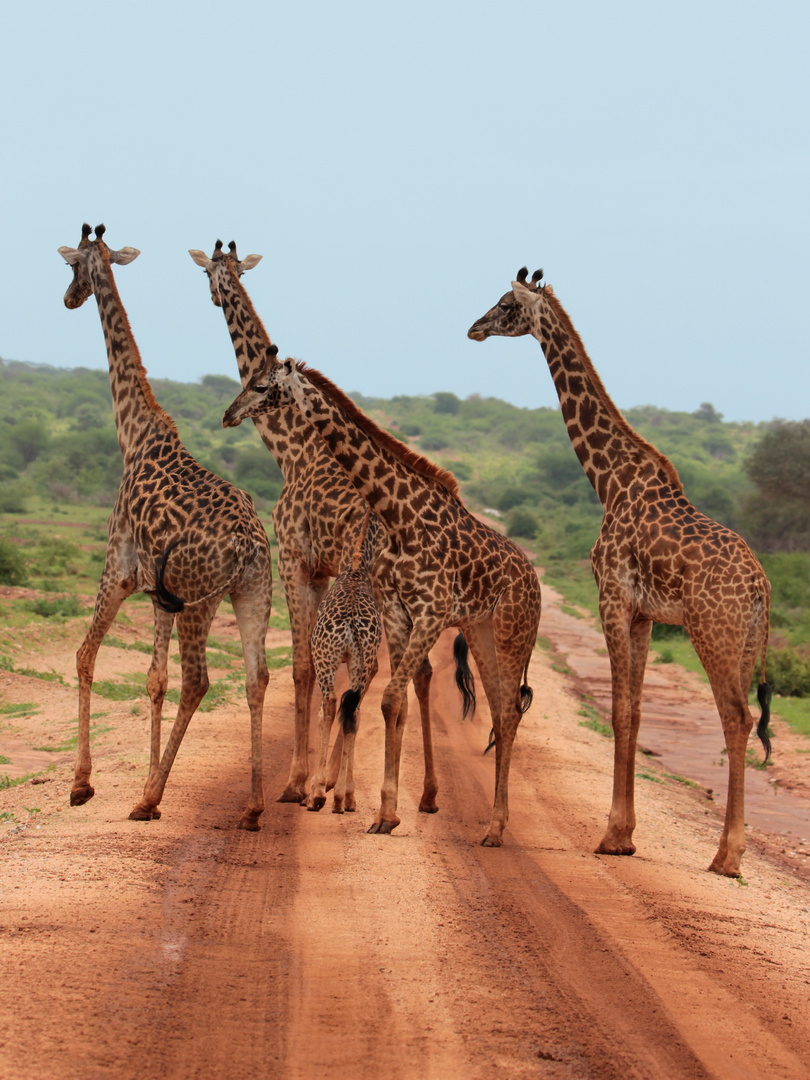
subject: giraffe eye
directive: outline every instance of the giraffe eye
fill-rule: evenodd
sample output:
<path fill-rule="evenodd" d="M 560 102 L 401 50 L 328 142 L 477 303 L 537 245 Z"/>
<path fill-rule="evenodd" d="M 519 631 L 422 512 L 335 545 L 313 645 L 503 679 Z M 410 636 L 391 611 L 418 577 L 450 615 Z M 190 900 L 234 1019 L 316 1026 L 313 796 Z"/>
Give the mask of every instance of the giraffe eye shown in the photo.
<path fill-rule="evenodd" d="M 498 306 L 499 309 L 504 312 L 508 312 L 512 310 L 513 305 L 505 303 L 499 303 Z"/>

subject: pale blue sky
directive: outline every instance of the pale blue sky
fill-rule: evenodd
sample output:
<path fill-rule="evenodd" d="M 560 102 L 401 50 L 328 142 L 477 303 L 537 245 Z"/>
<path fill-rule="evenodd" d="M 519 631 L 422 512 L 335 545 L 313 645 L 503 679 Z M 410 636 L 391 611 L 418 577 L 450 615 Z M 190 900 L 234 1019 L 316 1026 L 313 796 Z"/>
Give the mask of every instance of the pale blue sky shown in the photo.
<path fill-rule="evenodd" d="M 507 4 L 412 0 L 407 4 L 162 2 L 58 4 L 33 2 L 4 11 L 2 198 L 6 257 L 0 301 L 0 356 L 63 366 L 107 366 L 95 303 L 70 313 L 61 304 L 71 274 L 55 249 L 78 243 L 82 221 L 105 222 L 110 245 L 140 247 L 142 257 L 116 275 L 149 375 L 193 381 L 208 373 L 237 374 L 225 324 L 187 250 L 236 239 L 240 252 L 265 256 L 244 281 L 279 348 L 321 369 L 346 390 L 384 396 L 452 391 L 496 396 L 528 406 L 557 404 L 547 367 L 534 340 L 469 342 L 465 330 L 499 297 L 521 265 L 542 266 L 578 329 L 609 391 L 621 408 L 646 403 L 691 411 L 708 399 L 730 420 L 810 416 L 807 297 L 810 280 L 809 6 L 799 2 L 587 2 Z"/>

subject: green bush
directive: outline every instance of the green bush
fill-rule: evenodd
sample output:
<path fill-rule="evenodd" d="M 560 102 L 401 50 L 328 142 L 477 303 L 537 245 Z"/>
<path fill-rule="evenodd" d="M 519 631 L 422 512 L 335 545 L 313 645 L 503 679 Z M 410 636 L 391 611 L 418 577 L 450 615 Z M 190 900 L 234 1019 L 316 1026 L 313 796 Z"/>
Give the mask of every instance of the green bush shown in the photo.
<path fill-rule="evenodd" d="M 512 537 L 519 537 L 533 539 L 537 531 L 538 523 L 536 517 L 528 510 L 523 507 L 518 506 L 509 513 L 507 519 L 507 536 Z"/>
<path fill-rule="evenodd" d="M 69 618 L 78 616 L 82 614 L 82 607 L 77 597 L 73 596 L 55 597 L 50 600 L 44 597 L 34 599 L 26 602 L 24 606 L 27 610 L 46 618 L 57 616 Z"/>
<path fill-rule="evenodd" d="M 25 585 L 28 579 L 26 561 L 21 550 L 17 546 L 5 539 L 0 538 L 0 584 L 9 585 Z"/>

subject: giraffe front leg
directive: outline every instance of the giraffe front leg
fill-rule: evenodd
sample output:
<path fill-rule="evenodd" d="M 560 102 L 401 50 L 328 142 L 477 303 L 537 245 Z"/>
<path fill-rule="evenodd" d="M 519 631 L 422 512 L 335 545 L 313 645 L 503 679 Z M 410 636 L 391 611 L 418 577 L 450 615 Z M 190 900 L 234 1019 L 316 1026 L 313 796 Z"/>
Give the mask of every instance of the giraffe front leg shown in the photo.
<path fill-rule="evenodd" d="M 382 699 L 382 710 L 385 726 L 385 766 L 383 783 L 381 789 L 381 803 L 376 819 L 367 831 L 373 834 L 390 834 L 400 823 L 400 819 L 396 812 L 398 799 L 398 775 L 401 741 L 407 715 L 407 703 L 403 703 L 404 693 L 394 685 L 393 679 L 384 691 Z"/>
<path fill-rule="evenodd" d="M 398 781 L 402 741 L 407 717 L 407 687 L 415 672 L 427 657 L 444 627 L 443 622 L 434 615 L 421 617 L 413 626 L 404 652 L 382 697 L 382 711 L 385 724 L 385 771 L 381 794 L 381 805 L 376 819 L 368 831 L 372 833 L 390 833 L 401 822 L 396 813 L 398 797 Z M 389 641 L 389 648 L 392 653 L 392 669 L 394 662 L 394 648 Z"/>
<path fill-rule="evenodd" d="M 316 678 L 311 652 L 310 640 L 319 605 L 327 589 L 329 579 L 302 584 L 294 578 L 301 572 L 297 565 L 293 570 L 293 581 L 284 578 L 285 589 L 290 617 L 293 642 L 293 676 L 295 691 L 294 745 L 289 775 L 285 787 L 277 801 L 304 804 L 308 796 L 307 783 L 309 772 L 309 735 L 311 716 L 311 704 Z"/>
<path fill-rule="evenodd" d="M 259 819 L 264 811 L 262 730 L 263 724 L 263 709 L 269 677 L 266 661 L 265 643 L 272 605 L 272 577 L 269 559 L 264 557 L 254 562 L 237 590 L 230 595 L 239 628 L 245 663 L 245 687 L 250 716 L 251 744 L 251 790 L 249 800 L 238 822 L 238 828 L 248 831 L 260 830 Z"/>

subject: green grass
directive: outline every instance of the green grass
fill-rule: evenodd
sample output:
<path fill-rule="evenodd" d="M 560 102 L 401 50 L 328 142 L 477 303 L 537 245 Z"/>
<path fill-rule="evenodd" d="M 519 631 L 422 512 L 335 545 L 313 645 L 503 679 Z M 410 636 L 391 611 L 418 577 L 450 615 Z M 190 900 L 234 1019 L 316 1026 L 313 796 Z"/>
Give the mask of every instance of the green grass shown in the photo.
<path fill-rule="evenodd" d="M 40 706 L 35 703 L 12 703 L 0 706 L 0 715 L 15 718 L 34 714 L 40 711 Z"/>
<path fill-rule="evenodd" d="M 586 719 L 579 721 L 580 726 L 588 728 L 607 738 L 613 739 L 613 731 L 611 726 L 604 723 L 601 713 L 593 706 L 584 701 L 578 711 L 578 715 L 585 717 Z"/>
<path fill-rule="evenodd" d="M 4 657 L 0 657 L 0 669 L 12 673 L 51 682 L 57 682 L 63 685 L 67 685 L 63 677 L 58 673 L 52 670 L 48 672 L 42 672 L 32 668 L 24 667 L 14 667 L 11 661 Z"/>
<path fill-rule="evenodd" d="M 63 619 L 77 617 L 89 613 L 89 609 L 83 608 L 76 596 L 64 596 L 51 599 L 40 597 L 23 602 L 24 609 L 47 619 L 58 617 Z"/>
<path fill-rule="evenodd" d="M 52 744 L 35 746 L 32 748 L 36 751 L 51 753 L 61 753 L 71 751 L 76 749 L 78 741 L 78 731 L 76 733 L 57 745 Z M 114 729 L 111 725 L 105 726 L 91 725 L 90 730 L 90 738 L 93 739 Z"/>
<path fill-rule="evenodd" d="M 47 770 L 42 770 L 28 773 L 18 778 L 11 779 L 7 774 L 0 775 L 0 790 L 8 789 L 12 787 L 19 786 L 42 774 L 42 772 L 49 772 L 54 771 L 54 766 L 50 765 Z"/>
<path fill-rule="evenodd" d="M 688 779 L 679 774 L 669 774 L 669 778 L 678 783 L 690 788 L 696 788 L 700 786 L 694 781 Z"/>
<path fill-rule="evenodd" d="M 810 698 L 773 698 L 771 706 L 772 714 L 785 721 L 794 732 L 810 738 Z"/>
<path fill-rule="evenodd" d="M 589 560 L 578 560 L 558 563 L 550 563 L 543 574 L 542 583 L 548 584 L 561 594 L 568 613 L 578 616 L 582 613 L 573 609 L 578 608 L 583 609 L 598 619 L 598 593 Z M 539 562 L 543 563 L 542 552 Z"/>
<path fill-rule="evenodd" d="M 292 664 L 292 646 L 281 646 L 272 649 L 266 650 L 266 657 L 268 669 L 273 670 L 279 669 L 288 666 Z"/>
<path fill-rule="evenodd" d="M 4 755 L 0 755 L 0 765 L 5 765 L 12 764 L 12 760 Z"/>
<path fill-rule="evenodd" d="M 134 676 L 129 680 L 122 682 L 107 680 L 95 680 L 92 688 L 94 693 L 108 700 L 119 701 L 133 700 L 147 694 L 145 682 L 146 676 L 143 677 L 143 684 L 138 683 Z"/>
<path fill-rule="evenodd" d="M 646 780 L 657 783 L 662 783 L 662 779 L 659 777 L 649 773 L 645 772 L 640 772 L 635 774 L 635 777 L 641 779 Z"/>

